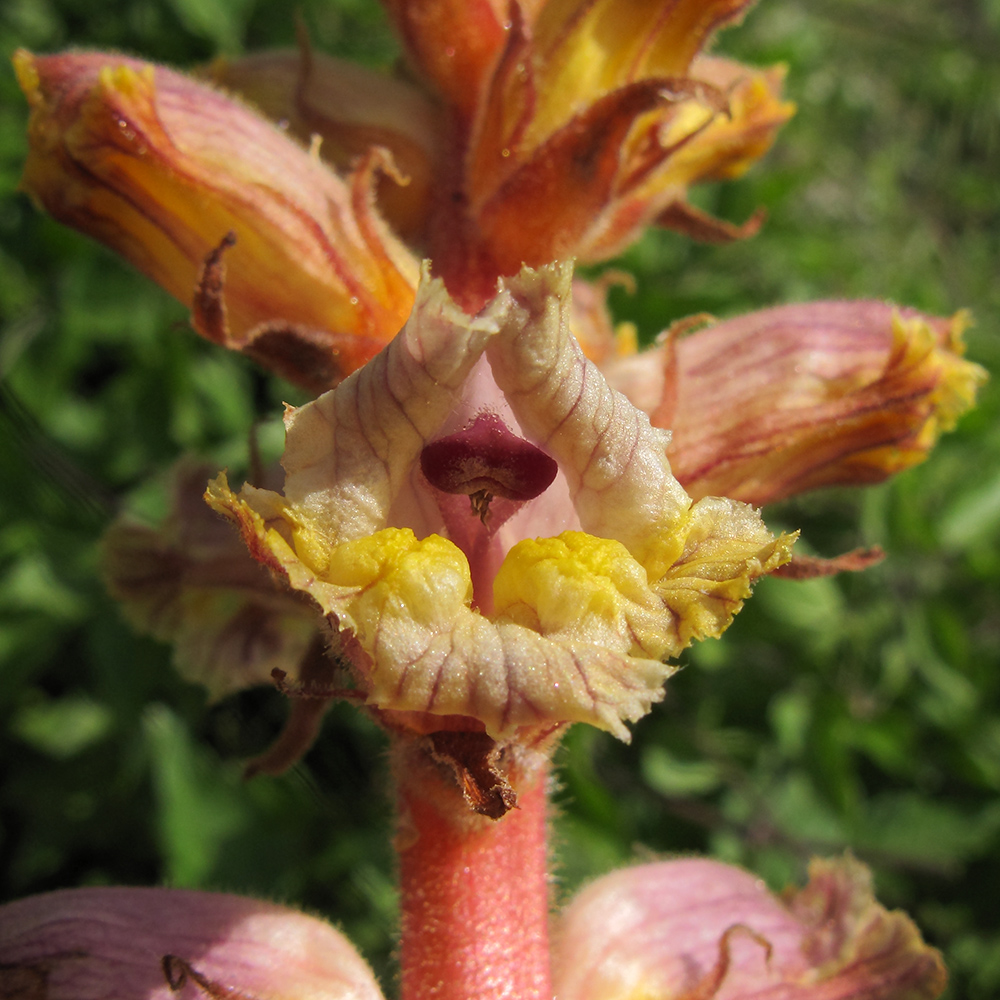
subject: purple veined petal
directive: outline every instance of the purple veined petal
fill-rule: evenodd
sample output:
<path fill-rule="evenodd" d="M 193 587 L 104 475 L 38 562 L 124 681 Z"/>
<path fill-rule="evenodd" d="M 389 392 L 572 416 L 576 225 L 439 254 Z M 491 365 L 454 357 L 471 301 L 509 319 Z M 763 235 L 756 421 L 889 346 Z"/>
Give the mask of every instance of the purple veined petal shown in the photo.
<path fill-rule="evenodd" d="M 631 549 L 647 539 L 652 529 L 687 510 L 691 502 L 671 472 L 665 453 L 670 434 L 651 426 L 647 416 L 609 386 L 595 365 L 585 358 L 569 329 L 571 266 L 523 273 L 503 332 L 486 349 L 495 375 L 522 428 L 554 456 L 569 479 L 571 494 L 584 531 L 620 541 Z"/>
<path fill-rule="evenodd" d="M 233 895 L 150 888 L 87 888 L 58 891 L 28 898 L 0 907 L 0 996 L 38 1000 L 177 1000 L 182 997 L 223 997 L 234 1000 L 379 1000 L 383 996 L 370 969 L 343 935 L 324 922 L 285 907 Z"/>
<path fill-rule="evenodd" d="M 470 317 L 427 274 L 405 331 L 377 359 L 319 400 L 289 414 L 284 495 L 246 487 L 236 496 L 223 475 L 209 485 L 208 503 L 237 524 L 252 555 L 316 601 L 337 633 L 366 704 L 381 711 L 477 720 L 497 740 L 523 730 L 542 734 L 565 722 L 586 721 L 628 739 L 624 722 L 636 720 L 662 697 L 662 683 L 675 669 L 668 661 L 697 639 L 722 633 L 758 579 L 788 561 L 793 537 L 772 537 L 754 509 L 714 497 L 694 505 L 671 474 L 665 451 L 669 436 L 613 389 L 579 350 L 567 325 L 572 271 L 569 263 L 528 270 L 503 283 L 491 303 Z M 469 504 L 474 498 L 436 491 L 419 467 L 428 446 L 458 434 L 486 409 L 533 453 L 547 452 L 560 470 L 548 486 L 500 525 L 503 512 Z M 397 515 L 411 515 L 422 492 L 434 508 L 421 523 Z M 462 519 L 485 528 L 478 539 L 455 526 Z"/>
<path fill-rule="evenodd" d="M 820 487 L 877 483 L 923 460 L 941 433 L 950 430 L 972 403 L 987 373 L 963 357 L 962 332 L 970 322 L 967 312 L 943 319 L 881 302 L 860 300 L 805 303 L 762 310 L 697 331 L 673 344 L 672 400 L 655 419 L 674 430 L 668 453 L 676 475 L 692 496 L 725 495 L 760 505 Z"/>

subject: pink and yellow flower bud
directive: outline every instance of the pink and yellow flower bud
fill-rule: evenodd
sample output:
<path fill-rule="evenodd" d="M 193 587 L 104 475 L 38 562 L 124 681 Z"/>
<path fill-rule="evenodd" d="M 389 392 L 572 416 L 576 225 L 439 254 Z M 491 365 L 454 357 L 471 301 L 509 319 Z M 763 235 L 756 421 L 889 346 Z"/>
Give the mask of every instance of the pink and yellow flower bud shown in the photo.
<path fill-rule="evenodd" d="M 963 359 L 962 333 L 970 321 L 964 312 L 944 319 L 872 301 L 814 303 L 772 308 L 720 323 L 687 336 L 670 337 L 656 350 L 604 366 L 610 381 L 673 433 L 668 452 L 674 472 L 692 496 L 723 495 L 760 505 L 820 487 L 877 483 L 923 460 L 942 432 L 948 431 L 974 402 L 976 391 L 987 375 L 980 366 Z"/>
<path fill-rule="evenodd" d="M 198 332 L 229 347 L 247 351 L 289 378 L 320 390 L 366 361 L 399 329 L 409 312 L 417 274 L 415 261 L 384 225 L 373 208 L 372 181 L 378 162 L 372 153 L 346 183 L 266 121 L 218 91 L 165 68 L 115 55 L 85 51 L 38 58 L 23 50 L 15 54 L 15 67 L 31 108 L 30 145 L 22 186 L 56 218 L 108 244 L 191 308 Z"/>

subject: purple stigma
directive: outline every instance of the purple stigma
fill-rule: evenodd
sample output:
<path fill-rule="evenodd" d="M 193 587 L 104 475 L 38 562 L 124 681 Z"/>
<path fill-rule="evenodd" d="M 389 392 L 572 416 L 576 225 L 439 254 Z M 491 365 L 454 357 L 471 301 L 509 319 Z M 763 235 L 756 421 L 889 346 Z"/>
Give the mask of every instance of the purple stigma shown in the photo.
<path fill-rule="evenodd" d="M 467 495 L 474 498 L 483 497 L 487 501 L 494 496 L 518 502 L 525 502 L 538 496 L 552 483 L 558 471 L 557 462 L 536 446 L 512 433 L 497 414 L 485 410 L 478 415 L 462 430 L 426 445 L 421 452 L 421 470 L 431 485 L 446 493 Z"/>

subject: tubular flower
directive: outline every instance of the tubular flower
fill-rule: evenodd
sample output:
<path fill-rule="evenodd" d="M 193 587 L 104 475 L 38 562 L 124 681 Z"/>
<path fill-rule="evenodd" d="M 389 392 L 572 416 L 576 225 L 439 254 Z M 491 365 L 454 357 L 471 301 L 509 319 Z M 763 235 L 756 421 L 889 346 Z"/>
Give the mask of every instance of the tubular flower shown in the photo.
<path fill-rule="evenodd" d="M 974 402 L 976 390 L 987 376 L 980 366 L 965 360 L 962 334 L 970 320 L 964 311 L 947 320 L 869 300 L 794 305 L 760 311 L 676 338 L 668 336 L 659 348 L 641 355 L 611 361 L 603 367 L 610 382 L 652 415 L 653 423 L 673 430 L 668 452 L 675 474 L 693 497 L 722 494 L 760 505 L 824 486 L 876 483 L 923 460 L 942 432 L 949 430 Z"/>
<path fill-rule="evenodd" d="M 843 1000 L 864 996 L 878 1000 L 934 1000 L 946 985 L 940 954 L 927 946 L 905 914 L 888 912 L 873 899 L 867 869 L 849 859 L 812 862 L 808 886 L 775 897 L 749 872 L 713 861 L 690 859 L 643 865 L 607 875 L 583 890 L 557 919 L 552 959 L 556 995 L 562 1000 Z M 56 891 L 0 907 L 0 994 L 72 1000 L 171 1000 L 189 986 L 200 996 L 379 1000 L 383 996 L 371 972 L 343 936 L 325 923 L 285 908 L 234 896 L 167 889 L 99 889 Z"/>
<path fill-rule="evenodd" d="M 246 486 L 236 496 L 222 476 L 209 486 L 208 502 L 238 523 L 252 554 L 323 608 L 367 704 L 385 713 L 411 713 L 409 724 L 426 730 L 483 727 L 495 739 L 583 720 L 627 738 L 624 722 L 645 714 L 673 668 L 665 663 L 696 639 L 721 633 L 756 580 L 788 560 L 791 537 L 772 538 L 752 507 L 715 497 L 692 503 L 672 474 L 664 453 L 668 437 L 608 385 L 568 332 L 570 266 L 556 265 L 510 278 L 490 305 L 471 318 L 452 302 L 440 280 L 425 277 L 409 324 L 381 355 L 330 393 L 286 414 L 285 495 Z"/>
<path fill-rule="evenodd" d="M 38 58 L 20 50 L 14 63 L 31 108 L 29 153 L 22 184 L 56 218 L 99 238 L 192 308 L 194 324 L 201 334 L 229 347 L 244 350 L 278 372 L 296 380 L 304 371 L 317 390 L 361 364 L 393 336 L 409 313 L 417 271 L 415 260 L 382 222 L 373 208 L 372 184 L 379 157 L 370 152 L 345 181 L 259 116 L 213 89 L 167 69 L 120 56 L 83 52 Z"/>

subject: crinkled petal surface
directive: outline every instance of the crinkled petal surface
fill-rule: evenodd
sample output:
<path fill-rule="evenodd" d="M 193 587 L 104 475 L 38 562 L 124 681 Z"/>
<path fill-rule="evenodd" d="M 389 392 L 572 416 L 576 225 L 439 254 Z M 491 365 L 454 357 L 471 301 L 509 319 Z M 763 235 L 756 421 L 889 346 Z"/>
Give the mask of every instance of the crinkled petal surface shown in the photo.
<path fill-rule="evenodd" d="M 559 917 L 553 960 L 555 994 L 561 1000 L 843 1000 L 934 1000 L 944 988 L 946 977 L 939 953 L 926 945 L 906 914 L 886 911 L 872 896 L 870 873 L 850 857 L 835 861 L 813 861 L 808 886 L 779 898 L 771 894 L 761 880 L 741 869 L 710 860 L 688 859 L 637 866 L 603 877 L 584 889 Z"/>
<path fill-rule="evenodd" d="M 665 663 L 694 639 L 721 634 L 758 578 L 788 560 L 791 538 L 773 539 L 751 507 L 714 497 L 694 505 L 671 474 L 665 451 L 669 436 L 609 386 L 569 333 L 571 267 L 555 265 L 509 279 L 485 310 L 470 318 L 449 299 L 440 280 L 425 280 L 408 326 L 380 356 L 333 391 L 288 415 L 284 496 L 246 486 L 237 497 L 222 477 L 209 486 L 208 501 L 238 523 L 253 554 L 318 603 L 336 629 L 354 638 L 344 647 L 361 676 L 368 703 L 382 709 L 473 717 L 497 738 L 523 727 L 583 720 L 627 737 L 624 721 L 640 718 L 661 695 L 662 682 L 675 669 Z M 488 402 L 528 440 L 558 463 L 556 482 L 492 534 L 483 530 L 482 548 L 449 530 L 436 507 L 435 490 L 418 470 L 423 446 L 452 431 L 457 415 Z M 533 537 L 541 524 L 550 536 Z"/>
<path fill-rule="evenodd" d="M 52 892 L 0 906 L 0 996 L 43 1000 L 177 1000 L 178 996 L 226 996 L 238 1000 L 379 1000 L 383 996 L 368 966 L 342 934 L 324 922 L 284 907 L 231 895 L 148 888 L 89 888 Z"/>

